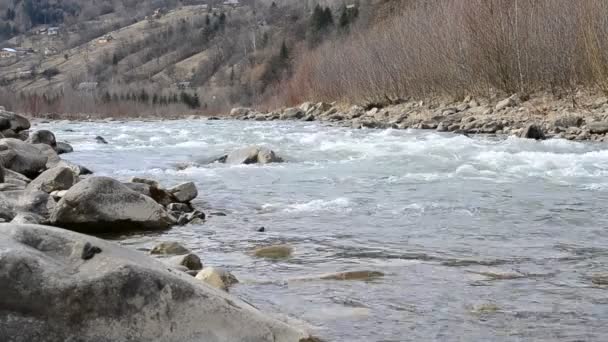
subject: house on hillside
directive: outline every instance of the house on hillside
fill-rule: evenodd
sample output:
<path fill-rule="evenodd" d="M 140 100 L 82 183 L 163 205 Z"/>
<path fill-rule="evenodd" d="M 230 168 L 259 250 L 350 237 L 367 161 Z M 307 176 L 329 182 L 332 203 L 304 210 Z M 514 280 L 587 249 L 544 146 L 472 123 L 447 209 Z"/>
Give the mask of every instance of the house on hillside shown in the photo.
<path fill-rule="evenodd" d="M 58 50 L 56 48 L 52 47 L 45 47 L 44 51 L 44 55 L 46 56 L 50 56 L 54 55 L 58 53 Z"/>
<path fill-rule="evenodd" d="M 225 8 L 226 7 L 238 7 L 240 4 L 239 0 L 225 0 L 223 4 Z"/>
<path fill-rule="evenodd" d="M 176 86 L 179 90 L 183 90 L 188 89 L 191 87 L 191 83 L 187 81 L 183 81 L 176 84 Z"/>
<path fill-rule="evenodd" d="M 47 35 L 52 36 L 59 35 L 59 27 L 49 27 L 47 30 Z"/>
<path fill-rule="evenodd" d="M 97 40 L 97 43 L 100 44 L 106 44 L 114 40 L 113 36 L 111 34 L 107 34 Z"/>
<path fill-rule="evenodd" d="M 17 50 L 10 48 L 2 48 L 4 49 L 0 50 L 0 58 L 12 58 L 17 57 Z"/>
<path fill-rule="evenodd" d="M 96 90 L 98 86 L 98 82 L 81 82 L 78 86 L 77 90 L 83 92 L 92 92 Z"/>

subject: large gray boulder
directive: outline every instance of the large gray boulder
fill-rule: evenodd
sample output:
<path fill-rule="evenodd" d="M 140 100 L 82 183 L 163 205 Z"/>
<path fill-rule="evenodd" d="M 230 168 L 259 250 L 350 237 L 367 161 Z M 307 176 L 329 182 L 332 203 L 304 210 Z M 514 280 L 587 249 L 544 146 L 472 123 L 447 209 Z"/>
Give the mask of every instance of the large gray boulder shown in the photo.
<path fill-rule="evenodd" d="M 0 331 L 3 341 L 19 342 L 40 341 L 90 341 L 101 342 L 120 341 L 183 342 L 295 342 L 314 341 L 305 332 L 266 315 L 235 297 L 206 285 L 187 274 L 170 269 L 164 264 L 137 251 L 128 249 L 111 242 L 57 228 L 34 225 L 1 224 L 0 230 Z"/>
<path fill-rule="evenodd" d="M 93 173 L 92 171 L 85 167 L 65 160 L 61 160 L 54 166 L 57 167 L 66 167 L 70 168 L 73 172 L 75 176 L 85 175 L 89 175 Z"/>
<path fill-rule="evenodd" d="M 544 140 L 547 138 L 546 137 L 542 129 L 538 126 L 534 124 L 530 124 L 524 128 L 520 135 L 521 138 L 530 139 L 540 140 Z"/>
<path fill-rule="evenodd" d="M 587 127 L 592 134 L 603 134 L 608 133 L 608 122 L 592 122 L 588 124 L 587 123 Z"/>
<path fill-rule="evenodd" d="M 251 146 L 234 151 L 225 156 L 218 159 L 218 161 L 227 163 L 228 164 L 262 164 L 283 162 L 283 159 L 276 155 L 274 151 L 264 147 L 255 146 Z"/>
<path fill-rule="evenodd" d="M 78 231 L 103 233 L 108 232 L 122 232 L 134 230 L 159 230 L 166 229 L 175 224 L 175 219 L 160 205 L 151 198 L 136 192 L 130 189 L 118 181 L 107 177 L 91 177 L 80 182 L 71 187 L 57 205 L 51 216 L 51 224 Z"/>
<path fill-rule="evenodd" d="M 12 220 L 19 212 L 29 213 L 33 213 L 46 219 L 47 221 L 55 207 L 55 201 L 45 192 L 33 190 L 8 190 L 0 192 L 0 217 L 8 221 Z"/>
<path fill-rule="evenodd" d="M 76 183 L 76 178 L 72 170 L 67 167 L 58 166 L 50 169 L 44 172 L 32 181 L 27 188 L 30 189 L 42 191 L 49 193 L 54 191 L 67 190 L 71 188 Z"/>
<path fill-rule="evenodd" d="M 21 131 L 29 129 L 31 127 L 30 123 L 28 119 L 20 115 L 11 112 L 0 110 L 0 118 L 5 124 L 4 125 L 8 124 L 7 128 L 1 128 L 4 130 L 10 130 L 16 133 L 18 133 Z"/>
<path fill-rule="evenodd" d="M 12 138 L 0 139 L 0 160 L 5 168 L 12 170 L 31 178 L 35 178 L 39 174 L 47 168 L 46 166 L 49 159 L 47 154 L 42 152 L 42 150 L 35 145 L 29 144 L 20 140 Z"/>
<path fill-rule="evenodd" d="M 175 198 L 178 202 L 183 203 L 187 203 L 195 199 L 198 195 L 198 191 L 195 184 L 192 182 L 185 182 L 187 183 L 182 183 L 168 190 Z"/>
<path fill-rule="evenodd" d="M 48 157 L 47 158 L 47 162 L 45 166 L 47 170 L 48 169 L 52 168 L 58 165 L 61 161 L 61 159 L 57 153 L 54 148 L 49 145 L 45 144 L 32 144 L 31 146 L 35 147 L 36 148 L 43 154 Z"/>
<path fill-rule="evenodd" d="M 46 130 L 40 130 L 33 133 L 28 137 L 27 142 L 31 144 L 45 144 L 51 146 L 51 147 L 56 148 L 57 144 L 56 138 L 54 134 L 50 131 Z"/>
<path fill-rule="evenodd" d="M 55 149 L 58 155 L 59 154 L 63 154 L 70 153 L 74 151 L 72 146 L 69 144 L 65 142 L 57 142 Z"/>

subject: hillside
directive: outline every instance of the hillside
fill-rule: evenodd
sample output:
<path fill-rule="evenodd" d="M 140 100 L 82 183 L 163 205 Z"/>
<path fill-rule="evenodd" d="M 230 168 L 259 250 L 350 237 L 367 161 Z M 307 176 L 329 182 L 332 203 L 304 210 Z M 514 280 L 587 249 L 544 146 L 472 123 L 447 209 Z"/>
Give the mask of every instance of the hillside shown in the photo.
<path fill-rule="evenodd" d="M 608 92 L 608 6 L 604 0 L 513 0 L 349 0 L 239 0 L 222 1 L 204 0 L 160 0 L 140 2 L 129 0 L 79 1 L 61 0 L 0 0 L 0 14 L 4 13 L 0 47 L 0 103 L 10 109 L 33 114 L 56 113 L 68 114 L 143 115 L 219 114 L 240 106 L 269 109 L 311 101 L 320 101 L 376 107 L 402 103 L 406 100 L 450 97 L 457 101 L 468 96 L 491 98 L 509 96 L 517 92 L 524 99 L 536 92 L 548 92 L 558 97 L 582 90 L 589 93 Z"/>
<path fill-rule="evenodd" d="M 213 112 L 224 111 L 234 105 L 250 106 L 264 103 L 273 97 L 277 85 L 288 77 L 296 55 L 317 46 L 324 40 L 346 32 L 350 27 L 371 25 L 380 1 L 361 4 L 355 1 L 346 8 L 343 1 L 296 1 L 246 0 L 229 2 L 211 1 L 146 1 L 142 7 L 125 0 L 101 2 L 35 2 L 39 7 L 37 16 L 28 15 L 32 1 L 10 2 L 0 0 L 0 13 L 4 13 L 12 32 L 0 46 L 6 50 L 4 58 L 0 58 L 0 79 L 5 99 L 1 102 L 9 107 L 30 112 L 90 112 L 99 110 L 98 103 L 102 101 L 107 112 L 181 112 L 190 110 Z"/>

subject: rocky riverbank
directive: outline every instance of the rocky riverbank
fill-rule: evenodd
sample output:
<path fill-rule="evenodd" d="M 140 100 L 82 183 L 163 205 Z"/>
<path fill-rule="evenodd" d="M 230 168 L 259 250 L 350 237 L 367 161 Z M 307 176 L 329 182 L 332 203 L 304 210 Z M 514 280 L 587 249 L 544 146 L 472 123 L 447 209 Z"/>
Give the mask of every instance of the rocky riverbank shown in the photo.
<path fill-rule="evenodd" d="M 95 176 L 88 168 L 62 159 L 59 155 L 74 151 L 69 144 L 57 141 L 55 134 L 49 130 L 30 131 L 31 125 L 28 119 L 18 114 L 0 110 L 0 223 L 0 256 L 0 336 L 2 341 L 49 341 L 80 340 L 113 341 L 129 339 L 152 341 L 315 341 L 303 331 L 263 314 L 253 307 L 226 293 L 228 287 L 239 281 L 227 271 L 212 267 L 204 267 L 199 257 L 181 246 L 158 245 L 149 256 L 85 234 L 125 233 L 165 230 L 190 223 L 204 223 L 206 216 L 191 203 L 200 193 L 192 181 L 164 188 L 155 180 L 134 177 L 127 181 Z M 250 147 L 222 156 L 220 161 L 231 163 L 260 163 L 281 161 L 273 152 L 262 148 Z M 97 143 L 108 143 L 101 137 L 96 137 Z"/>
<path fill-rule="evenodd" d="M 297 107 L 288 108 L 267 112 L 261 112 L 248 108 L 235 108 L 230 112 L 230 117 L 241 120 L 271 121 L 278 120 L 316 121 L 355 128 L 400 129 L 422 129 L 465 134 L 483 134 L 514 135 L 534 139 L 557 138 L 580 141 L 586 140 L 602 142 L 608 142 L 608 97 L 580 92 L 571 96 L 561 97 L 544 93 L 526 97 L 515 94 L 507 97 L 495 97 L 490 99 L 467 97 L 460 100 L 438 99 L 415 101 L 404 101 L 383 107 L 377 106 L 362 107 L 358 106 L 346 106 L 333 103 L 304 103 Z"/>

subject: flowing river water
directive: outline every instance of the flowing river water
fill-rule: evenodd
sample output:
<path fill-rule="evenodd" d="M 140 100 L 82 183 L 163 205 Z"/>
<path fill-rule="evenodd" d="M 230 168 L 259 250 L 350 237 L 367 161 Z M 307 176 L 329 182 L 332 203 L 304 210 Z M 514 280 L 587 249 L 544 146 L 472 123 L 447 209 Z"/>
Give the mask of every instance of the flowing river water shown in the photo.
<path fill-rule="evenodd" d="M 608 271 L 608 145 L 554 140 L 539 142 L 514 138 L 476 137 L 409 130 L 353 130 L 310 123 L 183 120 L 158 122 L 56 122 L 36 125 L 54 131 L 60 140 L 69 141 L 77 151 L 64 157 L 93 169 L 97 175 L 107 175 L 125 180 L 133 176 L 148 176 L 167 186 L 192 179 L 201 192 L 196 204 L 208 214 L 220 212 L 227 216 L 211 215 L 205 224 L 176 227 L 167 232 L 121 237 L 120 243 L 145 250 L 159 241 L 177 240 L 199 255 L 206 265 L 221 266 L 233 272 L 241 282 L 230 291 L 267 312 L 294 317 L 306 323 L 324 341 L 605 341 L 608 336 L 608 288 L 592 284 L 590 276 Z M 233 166 L 203 162 L 233 149 L 255 144 L 268 146 L 286 159 L 287 163 L 262 166 Z M 255 246 L 286 242 L 295 248 L 292 258 L 276 261 L 254 258 L 250 252 Z M 362 270 L 379 271 L 385 276 L 365 281 L 318 280 L 318 274 Z M 95 135 L 102 135 L 110 144 L 95 143 Z M 267 232 L 255 231 L 263 225 Z"/>

